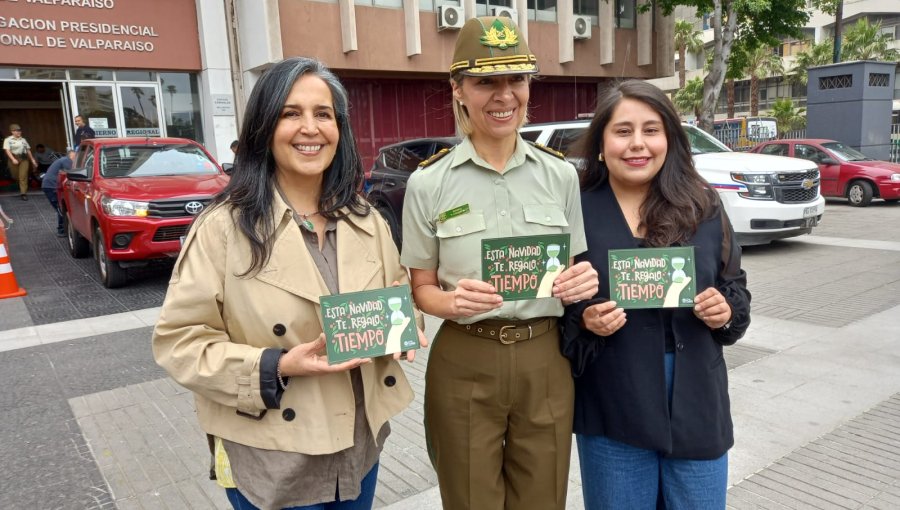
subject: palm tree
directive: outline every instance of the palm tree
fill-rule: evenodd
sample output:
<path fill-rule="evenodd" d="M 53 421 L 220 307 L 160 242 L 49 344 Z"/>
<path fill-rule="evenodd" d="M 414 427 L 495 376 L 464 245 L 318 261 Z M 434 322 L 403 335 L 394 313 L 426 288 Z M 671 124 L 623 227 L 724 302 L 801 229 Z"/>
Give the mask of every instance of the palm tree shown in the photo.
<path fill-rule="evenodd" d="M 805 108 L 796 108 L 790 98 L 782 98 L 776 100 L 770 113 L 770 115 L 776 119 L 777 124 L 778 138 L 784 138 L 785 133 L 797 129 L 804 128 L 806 123 Z M 832 49 L 829 44 L 829 51 Z"/>
<path fill-rule="evenodd" d="M 166 89 L 170 96 L 170 104 L 169 113 L 170 123 L 173 118 L 174 100 L 174 95 L 177 91 L 177 87 L 174 85 L 167 85 Z"/>
<path fill-rule="evenodd" d="M 679 58 L 678 70 L 679 76 L 679 89 L 684 88 L 686 79 L 686 53 L 700 53 L 703 49 L 703 42 L 701 36 L 701 32 L 695 29 L 693 24 L 686 20 L 676 20 L 674 30 L 674 44 L 678 52 Z"/>
<path fill-rule="evenodd" d="M 805 86 L 808 80 L 808 70 L 813 67 L 825 65 L 832 63 L 833 51 L 833 40 L 827 39 L 817 43 L 812 43 L 808 50 L 803 51 L 797 54 L 791 71 L 790 80 Z"/>
<path fill-rule="evenodd" d="M 862 18 L 844 32 L 843 55 L 845 61 L 862 60 L 898 61 L 898 51 L 888 46 L 894 37 L 881 33 L 881 22 L 870 24 L 866 18 Z"/>
<path fill-rule="evenodd" d="M 771 75 L 783 75 L 783 66 L 781 57 L 774 53 L 771 47 L 759 47 L 747 54 L 747 63 L 745 70 L 750 78 L 750 116 L 758 116 L 759 112 L 759 80 L 764 79 Z"/>
<path fill-rule="evenodd" d="M 685 86 L 678 90 L 673 97 L 673 102 L 678 109 L 683 113 L 688 112 L 693 112 L 698 122 L 701 116 L 701 110 L 703 102 L 703 78 L 699 77 L 695 77 L 686 83 Z"/>
<path fill-rule="evenodd" d="M 145 94 L 141 87 L 132 87 L 130 89 L 138 101 L 138 105 L 141 111 L 141 116 L 146 119 L 146 115 L 143 106 L 142 102 L 142 98 Z"/>

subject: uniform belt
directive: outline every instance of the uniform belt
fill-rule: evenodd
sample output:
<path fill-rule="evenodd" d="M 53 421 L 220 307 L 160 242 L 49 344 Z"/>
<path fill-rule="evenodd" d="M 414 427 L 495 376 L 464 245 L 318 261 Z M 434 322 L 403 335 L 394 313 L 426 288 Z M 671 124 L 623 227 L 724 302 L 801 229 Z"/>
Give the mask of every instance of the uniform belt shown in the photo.
<path fill-rule="evenodd" d="M 461 324 L 451 321 L 445 322 L 451 327 L 475 336 L 495 340 L 507 345 L 537 337 L 550 331 L 557 326 L 557 317 L 549 317 L 530 321 L 509 321 L 487 320 L 469 324 Z"/>

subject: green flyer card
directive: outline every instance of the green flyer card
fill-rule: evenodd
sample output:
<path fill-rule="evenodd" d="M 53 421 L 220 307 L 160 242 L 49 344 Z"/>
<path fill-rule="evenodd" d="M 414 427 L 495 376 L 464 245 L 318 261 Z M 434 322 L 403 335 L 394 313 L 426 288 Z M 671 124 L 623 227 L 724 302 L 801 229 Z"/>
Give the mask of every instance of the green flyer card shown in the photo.
<path fill-rule="evenodd" d="M 696 275 L 694 261 L 694 247 L 653 248 L 608 250 L 611 300 L 616 301 L 617 305 L 625 309 L 690 307 L 694 305 Z"/>
<path fill-rule="evenodd" d="M 482 239 L 482 280 L 494 285 L 498 292 L 506 301 L 510 301 L 552 297 L 553 280 L 568 266 L 570 247 L 570 234 L 553 234 L 545 235 Z"/>
<path fill-rule="evenodd" d="M 326 340 L 326 348 L 329 365 L 357 358 L 370 358 L 418 348 L 419 342 L 409 285 L 402 285 L 373 290 L 324 296 L 320 297 L 321 312 Z"/>

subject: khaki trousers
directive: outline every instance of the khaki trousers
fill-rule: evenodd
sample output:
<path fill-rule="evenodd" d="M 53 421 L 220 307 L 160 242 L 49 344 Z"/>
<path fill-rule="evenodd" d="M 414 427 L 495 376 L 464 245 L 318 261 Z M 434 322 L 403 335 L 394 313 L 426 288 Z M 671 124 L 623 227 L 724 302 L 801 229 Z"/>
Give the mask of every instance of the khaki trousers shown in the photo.
<path fill-rule="evenodd" d="M 426 374 L 425 423 L 430 456 L 437 473 L 444 510 L 564 510 L 571 449 L 574 391 L 569 362 L 559 353 L 559 333 L 555 326 L 543 335 L 509 345 L 459 331 L 445 323 L 438 332 L 431 350 Z"/>
<path fill-rule="evenodd" d="M 12 178 L 18 181 L 20 192 L 22 194 L 26 194 L 28 190 L 28 183 L 30 166 L 26 155 L 16 157 L 19 161 L 18 165 L 13 165 L 11 161 L 8 162 L 9 167 Z"/>

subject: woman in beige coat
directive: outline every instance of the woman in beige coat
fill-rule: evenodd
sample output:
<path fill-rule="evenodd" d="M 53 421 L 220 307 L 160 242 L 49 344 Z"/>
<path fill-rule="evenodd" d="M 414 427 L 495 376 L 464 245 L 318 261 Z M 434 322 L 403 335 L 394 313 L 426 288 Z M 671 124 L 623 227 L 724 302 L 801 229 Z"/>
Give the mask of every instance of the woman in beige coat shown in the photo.
<path fill-rule="evenodd" d="M 318 299 L 322 295 L 380 288 L 408 281 L 386 223 L 359 196 L 364 174 L 350 128 L 346 91 L 332 73 L 315 60 L 296 58 L 277 63 L 257 82 L 247 106 L 237 158 L 230 184 L 191 228 L 177 262 L 153 340 L 154 357 L 176 381 L 195 392 L 198 420 L 212 440 L 216 476 L 235 508 L 369 509 L 372 505 L 381 448 L 389 432 L 388 420 L 406 407 L 413 393 L 397 361 L 389 357 L 351 361 L 330 367 L 322 353 L 324 345 Z"/>

